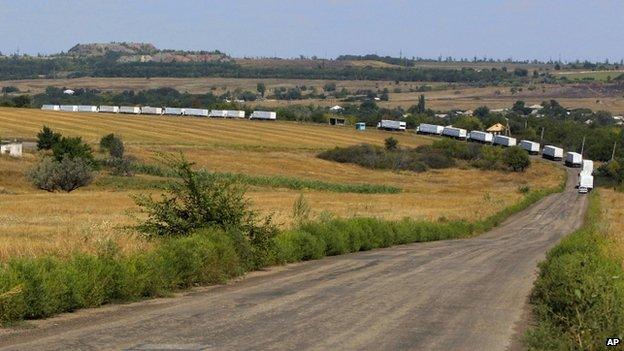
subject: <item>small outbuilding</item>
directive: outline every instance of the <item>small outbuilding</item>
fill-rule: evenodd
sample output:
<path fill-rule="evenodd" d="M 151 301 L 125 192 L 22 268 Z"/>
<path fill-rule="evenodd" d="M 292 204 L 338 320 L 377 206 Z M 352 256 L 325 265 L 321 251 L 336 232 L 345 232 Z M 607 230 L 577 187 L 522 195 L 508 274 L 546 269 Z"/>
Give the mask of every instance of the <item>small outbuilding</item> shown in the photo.
<path fill-rule="evenodd" d="M 331 107 L 329 110 L 333 112 L 338 112 L 343 110 L 344 108 L 338 105 L 334 105 L 336 106 Z"/>
<path fill-rule="evenodd" d="M 488 132 L 496 135 L 501 134 L 506 130 L 506 127 L 500 123 L 497 123 L 493 125 L 486 130 Z"/>
<path fill-rule="evenodd" d="M 329 117 L 328 121 L 330 125 L 333 125 L 342 126 L 346 125 L 346 119 L 347 118 L 331 116 L 333 117 Z"/>
<path fill-rule="evenodd" d="M 359 122 L 355 124 L 355 126 L 356 130 L 360 131 L 364 131 L 366 128 L 366 124 L 363 122 Z"/>
<path fill-rule="evenodd" d="M 8 155 L 12 157 L 22 157 L 22 143 L 18 142 L 11 142 L 13 143 L 0 144 L 0 154 L 4 155 Z"/>

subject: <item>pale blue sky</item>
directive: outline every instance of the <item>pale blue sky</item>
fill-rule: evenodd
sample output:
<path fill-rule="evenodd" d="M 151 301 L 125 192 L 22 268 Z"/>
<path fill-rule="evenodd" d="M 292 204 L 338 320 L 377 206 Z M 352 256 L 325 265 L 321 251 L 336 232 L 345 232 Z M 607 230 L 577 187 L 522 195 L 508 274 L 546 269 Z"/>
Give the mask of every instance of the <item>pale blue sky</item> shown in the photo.
<path fill-rule="evenodd" d="M 507 1 L 485 0 L 459 1 L 355 0 L 263 1 L 135 0 L 66 0 L 0 0 L 0 51 L 7 53 L 19 52 L 32 54 L 65 51 L 78 42 L 139 41 L 154 43 L 158 48 L 221 50 L 235 56 L 268 56 L 293 57 L 301 54 L 334 57 L 341 54 L 377 53 L 381 55 L 430 57 L 447 56 L 463 57 L 484 56 L 499 58 L 532 59 L 561 59 L 621 60 L 624 55 L 624 1 L 620 0 L 525 0 Z"/>

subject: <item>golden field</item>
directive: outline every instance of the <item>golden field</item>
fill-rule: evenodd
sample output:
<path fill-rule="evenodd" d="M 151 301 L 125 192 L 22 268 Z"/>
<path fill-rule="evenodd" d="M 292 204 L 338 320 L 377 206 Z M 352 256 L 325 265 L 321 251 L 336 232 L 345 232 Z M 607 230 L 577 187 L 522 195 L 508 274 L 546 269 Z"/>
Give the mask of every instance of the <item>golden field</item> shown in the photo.
<path fill-rule="evenodd" d="M 606 231 L 616 245 L 606 248 L 608 254 L 612 254 L 619 258 L 624 258 L 624 193 L 615 191 L 614 189 L 600 188 L 601 205 L 604 212 L 604 216 L 606 227 Z"/>
<path fill-rule="evenodd" d="M 444 218 L 475 220 L 494 213 L 520 199 L 519 187 L 527 185 L 533 188 L 554 187 L 560 183 L 563 172 L 549 163 L 536 161 L 526 173 L 520 174 L 464 169 L 450 169 L 420 173 L 371 170 L 348 164 L 340 164 L 315 158 L 319 150 L 365 142 L 379 144 L 390 135 L 396 136 L 405 147 L 430 143 L 432 139 L 409 133 L 396 134 L 374 130 L 358 132 L 350 128 L 283 122 L 258 122 L 242 120 L 224 120 L 50 112 L 36 110 L 0 108 L 0 134 L 4 137 L 33 139 L 44 124 L 67 135 L 81 136 L 95 147 L 101 136 L 110 133 L 122 135 L 129 153 L 148 163 L 160 152 L 181 152 L 200 166 L 216 171 L 225 171 L 257 175 L 280 175 L 338 183 L 365 183 L 393 185 L 404 189 L 400 194 L 362 194 L 315 191 L 296 191 L 282 188 L 254 187 L 249 189 L 248 196 L 257 210 L 264 214 L 273 214 L 277 225 L 290 226 L 293 202 L 302 192 L 311 206 L 313 217 L 327 211 L 339 216 L 373 216 L 391 219 L 406 217 L 430 219 Z M 95 250 L 102 241 L 114 240 L 126 251 L 141 249 L 151 244 L 123 227 L 133 224 L 138 213 L 130 195 L 142 191 L 107 188 L 96 183 L 68 194 L 50 193 L 34 189 L 25 179 L 24 173 L 37 162 L 37 154 L 26 154 L 22 160 L 0 157 L 0 260 L 17 255 L 35 255 L 44 253 L 65 254 L 75 250 Z"/>

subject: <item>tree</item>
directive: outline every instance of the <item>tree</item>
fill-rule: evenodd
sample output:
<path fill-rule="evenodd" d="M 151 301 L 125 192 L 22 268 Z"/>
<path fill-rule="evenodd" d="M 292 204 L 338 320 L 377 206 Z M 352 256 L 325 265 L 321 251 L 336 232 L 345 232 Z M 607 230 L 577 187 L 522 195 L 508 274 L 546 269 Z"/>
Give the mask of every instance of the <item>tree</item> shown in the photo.
<path fill-rule="evenodd" d="M 504 155 L 504 161 L 506 165 L 516 172 L 522 172 L 530 166 L 530 159 L 528 153 L 519 146 L 513 146 L 506 149 Z"/>
<path fill-rule="evenodd" d="M 426 109 L 426 106 L 425 97 L 422 93 L 419 97 L 418 103 L 416 108 L 416 112 L 419 113 L 424 113 Z"/>
<path fill-rule="evenodd" d="M 525 102 L 521 100 L 517 100 L 513 105 L 512 107 L 512 111 L 522 115 L 526 115 L 530 113 L 531 111 L 532 110 L 526 107 L 525 106 Z"/>
<path fill-rule="evenodd" d="M 79 158 L 71 158 L 65 155 L 59 162 L 51 157 L 46 157 L 39 162 L 27 175 L 28 179 L 36 186 L 41 189 L 51 192 L 60 191 L 70 192 L 78 188 L 89 184 L 93 179 L 93 173 L 90 164 L 84 160 Z"/>
<path fill-rule="evenodd" d="M 265 83 L 261 82 L 258 82 L 256 88 L 259 93 L 260 93 L 261 97 L 263 97 L 264 98 L 266 90 L 266 86 Z"/>
<path fill-rule="evenodd" d="M 120 137 L 112 133 L 101 138 L 100 143 L 100 149 L 103 151 L 107 151 L 111 157 L 116 158 L 122 158 L 124 155 L 124 146 L 123 142 Z"/>
<path fill-rule="evenodd" d="M 398 149 L 399 142 L 396 138 L 392 137 L 391 137 L 384 139 L 385 149 L 388 151 L 394 151 Z"/>
<path fill-rule="evenodd" d="M 336 91 L 337 85 L 336 87 L 336 83 L 332 82 L 331 82 L 324 84 L 323 90 L 326 92 L 331 92 Z"/>
<path fill-rule="evenodd" d="M 62 135 L 59 133 L 53 132 L 53 130 L 47 126 L 44 125 L 41 131 L 37 135 L 38 140 L 37 143 L 37 150 L 49 150 L 53 148 L 55 144 L 61 140 Z"/>
<path fill-rule="evenodd" d="M 483 119 L 489 115 L 490 111 L 488 107 L 486 106 L 480 106 L 475 109 L 473 113 L 474 116 L 480 118 L 478 119 Z"/>
<path fill-rule="evenodd" d="M 478 118 L 470 116 L 462 116 L 457 119 L 453 124 L 454 127 L 470 130 L 483 130 L 484 128 L 483 124 Z"/>
<path fill-rule="evenodd" d="M 21 95 L 14 97 L 12 100 L 14 106 L 19 108 L 28 107 L 31 105 L 32 100 L 30 96 L 28 95 Z"/>
<path fill-rule="evenodd" d="M 65 158 L 74 159 L 78 158 L 83 160 L 87 163 L 93 166 L 95 162 L 94 161 L 93 153 L 91 147 L 82 141 L 81 137 L 62 137 L 60 141 L 55 144 L 52 149 L 54 158 L 60 162 Z"/>

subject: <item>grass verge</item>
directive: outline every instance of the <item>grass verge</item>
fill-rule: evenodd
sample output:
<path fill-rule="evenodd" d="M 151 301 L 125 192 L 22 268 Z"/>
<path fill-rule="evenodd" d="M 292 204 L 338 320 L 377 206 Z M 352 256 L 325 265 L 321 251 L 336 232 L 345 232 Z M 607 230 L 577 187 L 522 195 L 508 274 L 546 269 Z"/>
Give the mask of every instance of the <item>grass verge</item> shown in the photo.
<path fill-rule="evenodd" d="M 248 185 L 265 187 L 284 188 L 296 190 L 304 190 L 304 189 L 344 193 L 381 194 L 396 194 L 402 191 L 399 187 L 377 184 L 346 184 L 326 182 L 317 180 L 301 179 L 302 178 L 275 175 L 271 176 L 249 175 L 240 173 L 220 172 L 209 172 L 208 175 L 219 180 L 226 180 Z M 140 164 L 134 166 L 136 173 L 162 177 L 174 177 L 175 175 L 165 168 L 158 165 Z"/>
<path fill-rule="evenodd" d="M 220 283 L 254 268 L 253 262 L 258 262 L 257 252 L 240 232 L 202 229 L 186 237 L 163 238 L 155 250 L 123 256 L 115 245 L 104 244 L 96 254 L 76 253 L 68 259 L 49 257 L 15 258 L 0 266 L 0 321 L 4 324 L 25 319 L 44 318 L 58 313 L 115 302 L 132 301 L 165 295 L 174 291 L 197 285 Z M 271 239 L 268 249 L 263 251 L 260 260 L 265 265 L 288 263 L 415 242 L 462 238 L 476 235 L 497 225 L 510 215 L 524 209 L 545 196 L 558 190 L 527 192 L 522 201 L 492 216 L 478 222 L 458 221 L 444 221 L 430 222 L 407 219 L 392 221 L 370 218 L 333 219 L 301 224 L 295 229 L 281 232 Z"/>
<path fill-rule="evenodd" d="M 621 261 L 607 254 L 611 243 L 604 230 L 598 192 L 594 192 L 590 198 L 590 203 L 583 227 L 570 235 L 548 253 L 546 260 L 540 264 L 540 274 L 535 284 L 531 299 L 537 322 L 525 335 L 526 346 L 531 350 L 596 350 L 605 348 L 606 339 L 610 337 L 624 338 L 624 272 Z"/>

